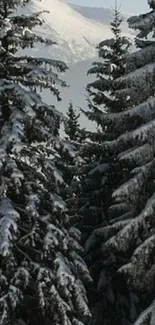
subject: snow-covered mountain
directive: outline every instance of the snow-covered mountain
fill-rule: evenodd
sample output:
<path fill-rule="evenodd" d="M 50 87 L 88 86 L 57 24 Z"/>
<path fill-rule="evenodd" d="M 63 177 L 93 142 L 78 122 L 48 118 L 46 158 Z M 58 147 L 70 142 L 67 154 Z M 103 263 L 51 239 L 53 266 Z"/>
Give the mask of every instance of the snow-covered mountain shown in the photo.
<path fill-rule="evenodd" d="M 45 22 L 41 29 L 41 33 L 53 38 L 53 40 L 57 41 L 59 45 L 55 51 L 57 55 L 57 57 L 70 63 L 74 63 L 94 57 L 96 53 L 95 47 L 103 38 L 107 38 L 111 36 L 111 32 L 109 27 L 96 21 L 90 19 L 85 17 L 66 3 L 62 1 L 58 0 L 44 0 L 40 1 L 34 1 L 30 9 L 32 11 L 40 11 L 45 10 L 49 13 L 43 13 L 43 17 Z"/>
<path fill-rule="evenodd" d="M 110 17 L 101 22 L 100 19 L 95 21 L 95 17 L 91 16 L 92 9 L 76 7 L 71 6 L 64 0 L 47 0 L 37 1 L 33 0 L 31 6 L 26 6 L 25 10 L 29 13 L 41 11 L 45 11 L 42 15 L 45 23 L 40 27 L 37 27 L 37 32 L 42 36 L 44 36 L 57 42 L 57 46 L 48 47 L 44 48 L 44 46 L 40 45 L 36 48 L 32 50 L 34 56 L 44 56 L 48 58 L 53 58 L 62 60 L 66 62 L 70 69 L 64 76 L 64 79 L 70 87 L 62 90 L 62 103 L 57 104 L 57 108 L 64 112 L 67 110 L 69 101 L 71 100 L 75 106 L 86 106 L 86 100 L 85 87 L 88 82 L 90 82 L 86 76 L 88 68 L 91 66 L 92 61 L 94 61 L 97 54 L 95 47 L 101 40 L 111 37 L 110 22 L 112 18 L 111 12 L 108 11 L 109 16 L 107 16 L 107 8 L 102 10 L 103 17 Z M 45 100 L 51 103 L 56 104 L 49 92 L 45 92 L 44 95 Z M 83 127 L 86 121 L 83 117 L 82 122 Z M 98 9 L 95 11 L 93 10 L 95 16 L 97 16 Z"/>
<path fill-rule="evenodd" d="M 91 19 L 95 21 L 99 21 L 99 22 L 104 24 L 105 25 L 109 26 L 111 21 L 112 21 L 113 17 L 113 10 L 110 8 L 91 7 L 77 5 L 71 4 L 69 3 L 70 6 L 77 11 L 86 18 Z"/>
<path fill-rule="evenodd" d="M 83 16 L 89 19 L 100 22 L 101 23 L 108 27 L 109 27 L 112 20 L 113 20 L 114 14 L 114 9 L 112 8 L 91 7 L 77 5 L 71 4 L 70 5 L 71 7 L 77 11 Z M 128 15 L 124 13 L 122 13 L 123 20 L 122 24 L 123 30 L 123 32 L 127 34 L 133 32 L 128 30 L 128 25 L 127 23 Z"/>

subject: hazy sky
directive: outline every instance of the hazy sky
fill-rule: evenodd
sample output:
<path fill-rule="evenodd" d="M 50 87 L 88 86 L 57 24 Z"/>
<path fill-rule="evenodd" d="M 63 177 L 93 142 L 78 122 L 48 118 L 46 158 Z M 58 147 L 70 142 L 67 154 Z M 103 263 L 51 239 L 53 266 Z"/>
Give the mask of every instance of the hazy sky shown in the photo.
<path fill-rule="evenodd" d="M 118 4 L 122 4 L 122 11 L 129 13 L 142 13 L 146 11 L 147 12 L 149 8 L 147 4 L 147 0 L 117 0 L 118 2 Z M 108 7 L 113 6 L 114 8 L 115 0 L 70 0 L 67 2 L 70 2 L 76 4 L 88 6 Z"/>

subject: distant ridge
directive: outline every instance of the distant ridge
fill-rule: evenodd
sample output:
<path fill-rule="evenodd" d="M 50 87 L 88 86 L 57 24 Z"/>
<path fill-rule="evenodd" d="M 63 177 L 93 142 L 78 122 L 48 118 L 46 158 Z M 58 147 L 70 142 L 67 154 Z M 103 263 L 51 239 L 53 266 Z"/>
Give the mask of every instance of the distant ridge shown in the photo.
<path fill-rule="evenodd" d="M 70 6 L 77 11 L 82 15 L 87 18 L 92 20 L 97 21 L 103 24 L 108 27 L 110 27 L 110 24 L 113 19 L 113 14 L 114 12 L 112 7 L 110 8 L 96 7 L 92 7 L 77 5 L 71 4 L 69 3 Z M 132 35 L 132 31 L 129 32 L 128 27 L 127 20 L 129 16 L 125 13 L 122 12 L 122 16 L 124 17 L 124 21 L 122 25 L 123 27 L 123 31 L 126 33 L 131 33 Z"/>
<path fill-rule="evenodd" d="M 89 19 L 95 20 L 105 24 L 109 26 L 111 21 L 112 21 L 113 17 L 113 13 L 112 9 L 108 8 L 97 7 L 93 7 L 83 6 L 71 4 L 69 2 L 69 5 L 85 17 Z"/>
<path fill-rule="evenodd" d="M 41 32 L 47 35 L 59 43 L 58 47 L 55 50 L 53 46 L 53 51 L 57 51 L 56 56 L 70 63 L 74 63 L 89 59 L 95 57 L 96 53 L 96 45 L 105 38 L 109 38 L 112 34 L 110 28 L 106 24 L 102 24 L 98 21 L 93 20 L 89 18 L 85 17 L 77 10 L 63 1 L 57 0 L 44 0 L 40 1 L 34 1 L 31 7 L 31 11 L 41 11 L 46 10 L 50 13 L 44 13 L 43 16 L 45 23 L 41 28 Z"/>

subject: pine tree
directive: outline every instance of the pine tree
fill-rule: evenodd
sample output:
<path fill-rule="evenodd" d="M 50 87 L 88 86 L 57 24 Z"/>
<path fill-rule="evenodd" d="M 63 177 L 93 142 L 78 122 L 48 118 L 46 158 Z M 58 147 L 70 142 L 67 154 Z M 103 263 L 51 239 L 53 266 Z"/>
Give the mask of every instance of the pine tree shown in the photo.
<path fill-rule="evenodd" d="M 125 75 L 126 64 L 130 42 L 127 38 L 121 35 L 121 26 L 123 19 L 117 7 L 117 2 L 114 13 L 114 19 L 111 24 L 114 37 L 111 39 L 105 40 L 99 44 L 99 56 L 102 60 L 99 62 L 95 62 L 92 67 L 88 72 L 88 74 L 96 75 L 96 80 L 87 86 L 89 97 L 89 111 L 85 112 L 88 118 L 96 122 L 98 126 L 103 128 L 93 134 L 92 135 L 91 141 L 87 142 L 83 150 L 83 155 L 87 156 L 87 166 L 83 175 L 85 181 L 83 184 L 83 195 L 86 195 L 86 203 L 90 198 L 90 202 L 85 206 L 88 208 L 87 214 L 90 222 L 92 221 L 96 228 L 103 220 L 103 198 L 105 194 L 104 205 L 109 205 L 108 201 L 109 193 L 107 193 L 110 189 L 111 185 L 110 183 L 107 190 L 107 178 L 109 174 L 108 169 L 111 168 L 111 174 L 113 171 L 111 164 L 111 158 L 103 149 L 103 145 L 104 141 L 115 137 L 117 133 L 121 131 L 114 127 L 108 120 L 109 113 L 114 114 L 113 112 L 121 112 L 126 109 L 127 105 L 130 104 L 126 101 L 127 96 L 121 93 L 122 83 L 115 80 Z M 108 184 L 110 180 L 114 181 L 113 176 L 115 175 L 111 175 Z M 88 220 L 86 216 L 86 224 Z"/>
<path fill-rule="evenodd" d="M 111 24 L 111 29 L 113 34 L 113 38 L 102 41 L 98 46 L 98 50 L 100 61 L 93 63 L 93 67 L 88 70 L 88 75 L 96 76 L 96 80 L 92 82 L 87 85 L 87 89 L 89 96 L 88 104 L 91 111 L 86 113 L 89 118 L 97 123 L 97 125 L 101 127 L 102 131 L 100 134 L 101 142 L 109 136 L 110 138 L 112 133 L 117 132 L 117 130 L 113 130 L 109 125 L 102 125 L 102 117 L 103 113 L 108 112 L 115 113 L 119 111 L 123 111 L 130 104 L 130 100 L 126 96 L 117 91 L 121 89 L 121 83 L 115 83 L 115 80 L 125 74 L 126 62 L 126 58 L 131 44 L 129 39 L 121 35 L 121 26 L 123 19 L 117 7 L 117 1 L 116 3 L 114 14 L 114 19 Z"/>
<path fill-rule="evenodd" d="M 121 84 L 121 93 L 131 99 L 132 105 L 125 112 L 111 113 L 102 115 L 102 121 L 106 126 L 109 122 L 111 127 L 118 130 L 117 138 L 114 133 L 112 140 L 104 143 L 104 150 L 112 160 L 115 159 L 120 169 L 120 177 L 115 184 L 111 198 L 111 203 L 108 210 L 108 224 L 95 230 L 86 245 L 88 251 L 92 251 L 96 243 L 101 247 L 103 261 L 98 282 L 103 290 L 107 279 L 106 271 L 108 275 L 115 270 L 115 274 L 112 275 L 118 285 L 115 289 L 119 291 L 119 287 L 125 284 L 127 292 L 129 292 L 131 298 L 128 302 L 128 307 L 130 311 L 128 318 L 130 324 L 139 325 L 151 325 L 155 323 L 155 287 L 154 283 L 155 275 L 155 262 L 154 258 L 155 248 L 155 224 L 154 220 L 155 202 L 155 152 L 154 147 L 155 131 L 155 88 L 154 84 L 155 76 L 155 43 L 154 38 L 155 18 L 155 1 L 148 1 L 151 11 L 145 14 L 138 16 L 131 17 L 129 20 L 129 26 L 135 30 L 139 31 L 135 41 L 138 50 L 128 56 L 125 75 L 117 79 L 118 83 Z M 118 324 L 124 325 L 123 319 Z M 112 322 L 109 324 L 116 324 Z"/>
<path fill-rule="evenodd" d="M 20 7 L 28 4 L 29 0 L 14 0 L 0 1 L 0 260 L 1 264 L 0 277 L 0 324 L 7 325 L 33 325 L 38 324 L 81 325 L 90 315 L 87 305 L 87 300 L 83 281 L 89 281 L 90 277 L 85 264 L 80 256 L 82 249 L 79 243 L 80 232 L 70 224 L 67 208 L 65 201 L 67 194 L 63 177 L 65 170 L 59 151 L 61 140 L 58 136 L 58 128 L 61 115 L 54 107 L 46 104 L 37 91 L 47 88 L 60 99 L 59 91 L 56 85 L 62 83 L 56 72 L 64 72 L 67 67 L 63 62 L 44 58 L 37 58 L 24 54 L 20 56 L 18 50 L 22 49 L 26 52 L 27 48 L 32 47 L 38 42 L 48 45 L 53 45 L 52 41 L 36 35 L 33 31 L 33 27 L 43 24 L 38 13 L 30 15 L 18 15 Z"/>
<path fill-rule="evenodd" d="M 96 132 L 94 139 L 90 142 L 87 150 L 91 152 L 88 163 L 81 176 L 81 189 L 79 201 L 79 215 L 82 215 L 82 220 L 80 225 L 83 235 L 83 240 L 85 244 L 85 259 L 91 272 L 94 282 L 94 287 L 90 287 L 89 297 L 93 318 L 92 323 L 97 325 L 102 324 L 106 325 L 119 324 L 127 325 L 131 324 L 130 311 L 130 304 L 132 299 L 136 299 L 132 293 L 127 289 L 124 281 L 122 281 L 121 286 L 116 274 L 117 269 L 120 264 L 120 260 L 118 259 L 108 251 L 103 255 L 101 247 L 101 242 L 100 237 L 96 235 L 98 228 L 108 226 L 109 222 L 109 216 L 107 216 L 107 211 L 111 202 L 111 192 L 122 178 L 122 172 L 115 157 L 115 150 L 111 156 L 105 148 L 104 144 L 105 140 L 111 140 L 117 136 L 124 126 L 121 125 L 121 129 L 114 128 L 108 119 L 109 114 L 116 115 L 126 111 L 130 101 L 125 93 L 122 93 L 123 87 L 122 82 L 118 82 L 118 78 L 124 77 L 126 73 L 126 66 L 130 41 L 121 35 L 121 27 L 122 19 L 116 5 L 114 15 L 114 19 L 112 23 L 112 31 L 114 36 L 112 39 L 101 42 L 99 46 L 99 54 L 101 61 L 93 64 L 95 65 L 87 72 L 96 75 L 96 80 L 88 85 L 89 103 L 89 110 L 86 114 L 91 120 L 95 121 L 100 128 L 100 132 Z"/>
<path fill-rule="evenodd" d="M 65 122 L 65 131 L 71 141 L 76 141 L 78 138 L 78 130 L 80 126 L 79 122 L 78 121 L 78 120 L 80 116 L 80 114 L 77 115 L 73 107 L 73 104 L 70 102 L 67 113 L 67 120 Z"/>

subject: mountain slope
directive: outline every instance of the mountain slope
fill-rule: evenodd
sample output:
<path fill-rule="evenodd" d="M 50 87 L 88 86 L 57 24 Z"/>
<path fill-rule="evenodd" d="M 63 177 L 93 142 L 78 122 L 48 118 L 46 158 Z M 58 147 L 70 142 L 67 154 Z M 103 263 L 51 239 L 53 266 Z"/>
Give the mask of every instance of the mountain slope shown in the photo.
<path fill-rule="evenodd" d="M 111 36 L 111 32 L 109 27 L 102 24 L 98 22 L 93 21 L 83 16 L 78 12 L 62 1 L 56 0 L 44 0 L 40 1 L 34 1 L 30 9 L 32 12 L 46 10 L 50 13 L 43 13 L 43 17 L 45 22 L 45 25 L 41 27 L 41 33 L 47 35 L 45 36 L 51 37 L 59 43 L 59 45 L 56 50 L 57 57 L 62 59 L 70 63 L 73 63 L 88 59 L 89 58 L 93 58 L 96 54 L 95 46 L 104 38 L 107 38 Z"/>
<path fill-rule="evenodd" d="M 91 68 L 92 62 L 96 60 L 97 52 L 94 47 L 103 39 L 111 37 L 111 32 L 110 28 L 106 23 L 102 24 L 96 21 L 84 16 L 84 14 L 78 12 L 69 5 L 59 0 L 45 0 L 39 1 L 32 0 L 32 5 L 28 6 L 24 9 L 27 13 L 47 10 L 50 12 L 42 14 L 45 23 L 41 27 L 37 27 L 37 33 L 50 39 L 57 41 L 58 45 L 44 48 L 44 46 L 39 44 L 33 49 L 29 49 L 29 51 L 33 56 L 59 59 L 66 62 L 70 68 L 63 77 L 63 78 L 70 87 L 66 88 L 62 88 L 61 92 L 62 102 L 57 103 L 50 92 L 44 91 L 43 96 L 45 101 L 51 104 L 55 104 L 58 109 L 64 113 L 65 113 L 71 100 L 75 106 L 85 108 L 87 104 L 86 101 L 86 95 L 85 88 L 88 82 L 91 82 L 90 77 L 86 76 L 88 68 Z M 81 123 L 83 127 L 88 123 L 87 119 L 83 116 L 81 116 Z M 95 15 L 97 14 L 92 12 L 92 8 L 90 8 L 89 14 Z M 103 9 L 105 17 L 107 11 Z M 91 124 L 89 128 L 93 128 Z"/>
<path fill-rule="evenodd" d="M 100 23 L 104 24 L 104 26 L 110 27 L 110 24 L 114 17 L 114 10 L 109 8 L 90 7 L 83 6 L 71 4 L 70 5 L 73 9 L 77 11 L 83 16 L 94 21 L 100 22 Z M 129 30 L 127 22 L 128 16 L 127 14 L 122 13 L 122 15 L 124 19 L 122 23 L 123 32 L 126 34 L 129 34 L 129 38 L 132 35 L 134 35 L 134 32 L 130 30 Z"/>
<path fill-rule="evenodd" d="M 109 8 L 90 7 L 77 5 L 71 4 L 69 2 L 69 4 L 73 9 L 77 11 L 82 15 L 87 18 L 90 19 L 94 20 L 109 26 L 111 21 L 113 20 L 113 13 L 111 9 Z"/>

